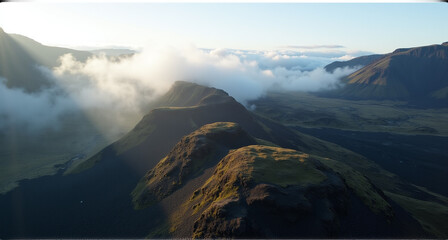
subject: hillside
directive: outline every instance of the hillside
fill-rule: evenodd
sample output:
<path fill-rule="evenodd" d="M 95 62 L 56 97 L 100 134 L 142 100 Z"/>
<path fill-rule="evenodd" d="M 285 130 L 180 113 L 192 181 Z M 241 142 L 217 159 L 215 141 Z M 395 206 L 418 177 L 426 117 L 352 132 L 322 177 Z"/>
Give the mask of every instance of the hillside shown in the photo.
<path fill-rule="evenodd" d="M 79 156 L 88 157 L 110 143 L 109 134 L 100 133 L 98 129 L 86 115 L 83 111 L 67 111 L 68 114 L 59 115 L 58 121 L 52 122 L 52 117 L 46 117 L 54 113 L 48 107 L 48 112 L 40 112 L 35 116 L 28 112 L 36 112 L 37 108 L 47 109 L 40 104 L 29 106 L 19 98 L 22 94 L 5 89 L 6 95 L 0 96 L 1 101 L 0 108 L 6 106 L 6 111 L 0 109 L 0 159 L 0 194 L 8 191 L 17 186 L 19 180 L 35 178 L 40 176 L 54 174 L 71 159 L 75 159 Z M 92 53 L 63 48 L 46 46 L 22 35 L 5 33 L 0 27 L 0 84 L 10 88 L 17 88 L 31 94 L 23 96 L 34 98 L 37 102 L 49 93 L 41 95 L 37 92 L 45 90 L 54 84 L 53 80 L 49 78 L 38 68 L 42 67 L 53 68 L 60 64 L 58 60 L 60 56 L 69 53 L 79 60 L 85 61 Z M 42 121 L 51 122 L 43 132 L 31 130 L 34 124 L 22 124 L 21 117 L 16 120 L 8 112 L 24 114 L 30 123 Z M 15 106 L 23 106 L 23 109 L 8 109 L 8 105 Z M 52 101 L 60 98 L 52 95 Z M 67 98 L 68 102 L 73 100 Z"/>
<path fill-rule="evenodd" d="M 361 174 L 345 165 L 341 166 L 334 161 L 283 148 L 251 144 L 256 142 L 235 123 L 222 123 L 207 124 L 185 137 L 150 171 L 142 179 L 133 192 L 135 206 L 140 209 L 156 204 L 161 201 L 168 214 L 168 221 L 157 230 L 152 232 L 148 237 L 186 237 L 191 236 L 195 238 L 274 238 L 368 236 L 425 236 L 417 222 L 396 205 L 392 206 L 382 192 L 375 187 Z M 361 212 L 363 216 L 362 220 L 358 219 Z M 374 232 L 370 225 L 376 226 Z"/>
<path fill-rule="evenodd" d="M 365 56 L 357 57 L 347 61 L 336 61 L 329 64 L 324 67 L 325 71 L 333 73 L 336 68 L 343 68 L 347 67 L 351 68 L 359 66 L 363 67 L 368 65 L 373 62 L 385 56 L 381 54 L 372 54 L 374 55 L 369 55 Z"/>
<path fill-rule="evenodd" d="M 408 101 L 415 105 L 436 106 L 448 106 L 447 96 L 444 89 L 448 88 L 448 44 L 444 44 L 402 49 L 398 49 L 390 53 L 355 72 L 343 79 L 345 85 L 340 89 L 323 94 L 328 96 L 359 100 L 361 99 L 384 100 L 403 100 Z"/>
<path fill-rule="evenodd" d="M 134 203 L 137 208 L 142 208 L 161 200 L 183 186 L 187 181 L 196 176 L 207 168 L 217 164 L 214 160 L 226 155 L 229 150 L 247 145 L 256 144 L 256 140 L 243 131 L 241 127 L 235 123 L 218 122 L 206 125 L 186 136 L 172 149 L 168 155 L 164 158 L 151 170 L 144 177 L 132 194 Z"/>
<path fill-rule="evenodd" d="M 151 106 L 161 106 L 151 110 L 129 133 L 113 144 L 104 151 L 112 151 L 116 156 L 120 156 L 126 159 L 127 163 L 131 165 L 142 174 L 156 165 L 158 160 L 163 156 L 184 136 L 206 124 L 217 122 L 233 122 L 237 123 L 252 136 L 271 142 L 283 147 L 291 148 L 312 153 L 325 152 L 330 156 L 339 156 L 345 154 L 344 150 L 334 147 L 329 147 L 328 144 L 306 135 L 301 134 L 273 121 L 253 114 L 224 91 L 187 82 L 176 82 L 168 92 Z M 77 172 L 93 166 L 102 159 L 100 151 L 96 157 L 84 162 L 71 171 Z"/>
<path fill-rule="evenodd" d="M 41 66 L 52 68 L 58 65 L 58 60 L 60 56 L 70 53 L 76 58 L 81 61 L 85 61 L 92 53 L 63 48 L 46 46 L 24 36 L 15 34 L 7 34 L 0 27 L 0 77 L 7 78 L 6 86 L 13 88 L 22 88 L 29 92 L 34 92 L 51 85 L 51 81 L 37 68 Z"/>
<path fill-rule="evenodd" d="M 158 105 L 167 105 L 171 107 L 160 107 L 152 110 L 137 124 L 135 128 L 122 138 L 71 170 L 72 173 L 81 172 L 90 168 L 92 172 L 118 165 L 131 171 L 134 177 L 143 177 L 146 172 L 154 167 L 175 145 L 184 136 L 206 124 L 217 122 L 234 122 L 239 124 L 243 130 L 252 136 L 275 144 L 281 147 L 293 149 L 311 154 L 330 158 L 346 164 L 365 175 L 383 191 L 394 192 L 412 199 L 417 199 L 430 202 L 436 202 L 434 206 L 427 208 L 428 211 L 438 215 L 442 209 L 444 221 L 448 221 L 448 216 L 442 204 L 448 203 L 448 199 L 419 188 L 404 181 L 397 176 L 383 169 L 373 162 L 360 155 L 345 149 L 337 145 L 297 132 L 278 123 L 251 113 L 222 90 L 210 88 L 187 82 L 177 82 L 168 93 L 157 102 Z M 418 214 L 413 216 L 426 226 L 427 231 L 445 234 L 436 229 L 434 219 L 425 214 Z M 406 211 L 410 211 L 420 207 L 419 206 L 406 204 Z M 112 172 L 124 170 L 113 167 Z M 185 94 L 185 98 L 175 97 Z M 186 106 L 185 102 L 189 102 L 190 106 Z"/>

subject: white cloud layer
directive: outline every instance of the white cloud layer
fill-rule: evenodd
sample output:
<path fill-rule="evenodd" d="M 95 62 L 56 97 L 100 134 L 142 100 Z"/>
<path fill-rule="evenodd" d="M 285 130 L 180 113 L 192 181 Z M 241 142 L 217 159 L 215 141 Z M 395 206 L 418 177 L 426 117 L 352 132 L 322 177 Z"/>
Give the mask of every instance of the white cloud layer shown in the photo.
<path fill-rule="evenodd" d="M 338 78 L 351 73 L 356 69 L 339 69 L 331 73 L 326 72 L 322 67 L 333 60 L 321 56 L 311 57 L 292 51 L 250 51 L 219 49 L 205 50 L 189 45 L 181 47 L 161 46 L 153 45 L 130 57 L 118 58 L 109 58 L 105 56 L 95 56 L 84 62 L 79 62 L 70 55 L 61 56 L 61 65 L 52 70 L 42 69 L 54 80 L 55 86 L 39 93 L 29 94 L 17 89 L 8 89 L 0 82 L 0 117 L 5 127 L 10 122 L 19 123 L 33 129 L 57 126 L 56 122 L 66 113 L 80 111 L 85 112 L 93 122 L 100 122 L 106 132 L 112 128 L 119 132 L 129 130 L 145 113 L 148 103 L 168 90 L 172 83 L 178 80 L 184 80 L 223 89 L 243 104 L 250 100 L 257 99 L 269 90 L 300 91 L 315 91 L 333 88 L 338 85 Z"/>

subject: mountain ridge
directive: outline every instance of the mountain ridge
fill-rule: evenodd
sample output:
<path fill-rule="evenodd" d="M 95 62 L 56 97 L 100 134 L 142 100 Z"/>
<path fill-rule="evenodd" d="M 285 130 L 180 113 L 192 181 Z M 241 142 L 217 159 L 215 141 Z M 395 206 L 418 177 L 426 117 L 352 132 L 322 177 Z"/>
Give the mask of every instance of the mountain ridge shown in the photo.
<path fill-rule="evenodd" d="M 247 134 L 238 124 L 226 122 L 215 122 L 204 126 L 184 137 L 175 145 L 168 155 L 164 158 L 151 170 L 144 176 L 132 193 L 134 205 L 138 208 L 142 208 L 150 204 L 161 200 L 176 190 L 183 186 L 183 184 L 208 166 L 213 163 L 212 159 L 219 159 L 219 156 L 225 156 L 229 149 L 237 148 L 244 145 L 256 144 L 256 140 Z"/>
<path fill-rule="evenodd" d="M 348 151 L 337 146 L 320 140 L 290 129 L 282 125 L 251 113 L 224 92 L 211 89 L 204 91 L 195 90 L 203 95 L 194 99 L 191 104 L 199 104 L 204 96 L 210 91 L 222 96 L 216 99 L 228 99 L 225 101 L 212 104 L 185 106 L 184 101 L 167 103 L 172 107 L 161 107 L 151 110 L 130 133 L 106 149 L 113 154 L 106 158 L 101 156 L 101 152 L 94 158 L 86 161 L 86 163 L 96 161 L 91 166 L 107 164 L 108 159 L 123 159 L 134 171 L 138 172 L 138 176 L 143 177 L 147 171 L 156 166 L 159 160 L 164 158 L 171 148 L 185 136 L 204 125 L 215 122 L 236 122 L 248 133 L 257 138 L 263 139 L 278 146 L 297 150 L 311 154 L 324 156 L 346 164 L 367 176 L 383 191 L 392 191 L 398 187 L 400 193 L 405 196 L 420 199 L 423 195 L 427 199 L 438 199 L 432 194 L 410 186 L 393 174 L 382 169 L 374 163 L 355 153 Z M 203 87 L 193 83 L 182 82 L 173 86 L 173 92 L 182 92 L 183 87 L 198 87 L 203 90 Z M 176 103 L 185 107 L 175 107 Z M 160 101 L 158 105 L 163 105 L 164 101 Z M 138 139 L 135 143 L 132 139 Z M 157 147 L 152 143 L 158 143 Z M 441 203 L 446 200 L 440 199 Z M 174 206 L 180 203 L 173 203 Z M 127 145 L 122 143 L 132 143 Z M 169 200 L 173 202 L 178 200 Z M 427 221 L 421 219 L 418 221 Z"/>
<path fill-rule="evenodd" d="M 438 45 L 437 44 L 427 46 L 397 49 L 393 52 L 385 55 L 346 77 L 341 80 L 345 84 L 339 89 L 321 93 L 320 95 L 325 96 L 342 98 L 356 100 L 403 100 L 407 101 L 411 104 L 419 106 L 440 106 L 444 107 L 448 106 L 448 95 L 444 89 L 448 86 L 448 45 L 444 44 Z"/>

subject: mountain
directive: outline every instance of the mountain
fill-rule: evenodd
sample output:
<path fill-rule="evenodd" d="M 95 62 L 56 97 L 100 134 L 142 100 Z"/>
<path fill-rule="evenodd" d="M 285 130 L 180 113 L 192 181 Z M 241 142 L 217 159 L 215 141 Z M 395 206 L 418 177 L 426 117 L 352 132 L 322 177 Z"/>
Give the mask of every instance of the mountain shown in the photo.
<path fill-rule="evenodd" d="M 258 143 L 255 139 L 247 134 L 239 125 L 234 123 L 218 122 L 206 125 L 181 139 L 164 159 L 159 162 L 152 170 L 148 172 L 137 188 L 133 191 L 134 201 L 137 208 L 143 208 L 147 205 L 161 200 L 183 186 L 189 180 L 206 168 L 217 164 L 212 160 L 225 156 L 230 149 L 238 148 L 244 146 Z"/>
<path fill-rule="evenodd" d="M 296 132 L 280 124 L 253 114 L 232 97 L 222 90 L 187 82 L 179 81 L 163 96 L 151 105 L 152 110 L 127 134 L 106 149 L 126 158 L 124 159 L 142 174 L 156 165 L 158 160 L 166 153 L 184 136 L 206 124 L 217 122 L 234 122 L 239 124 L 243 129 L 256 138 L 271 142 L 283 147 L 296 149 L 313 153 L 324 151 L 333 156 L 341 155 L 343 151 L 334 147 L 330 148 L 325 144 L 314 138 Z M 93 166 L 102 159 L 100 151 L 97 156 L 81 164 L 72 171 L 77 171 Z"/>
<path fill-rule="evenodd" d="M 385 56 L 381 54 L 372 54 L 374 55 L 369 55 L 365 56 L 357 57 L 347 61 L 336 61 L 329 64 L 324 67 L 324 69 L 328 72 L 332 73 L 337 68 L 343 68 L 347 67 L 351 68 L 359 66 L 363 67 L 368 65 L 373 62 Z"/>
<path fill-rule="evenodd" d="M 346 77 L 343 81 L 346 84 L 340 89 L 326 93 L 324 95 L 349 99 L 398 100 L 410 101 L 412 104 L 421 105 L 429 104 L 433 103 L 437 105 L 448 106 L 447 92 L 448 86 L 448 43 L 444 44 L 402 49 L 398 49 L 393 52 L 388 54 Z"/>
<path fill-rule="evenodd" d="M 93 172 L 106 168 L 113 172 L 126 170 L 132 173 L 133 178 L 146 176 L 147 172 L 156 166 L 184 136 L 207 124 L 218 122 L 231 122 L 236 123 L 246 132 L 258 141 L 285 148 L 294 149 L 312 155 L 322 156 L 333 159 L 339 163 L 345 164 L 366 176 L 378 187 L 383 191 L 396 193 L 409 199 L 421 200 L 430 202 L 435 205 L 426 209 L 432 214 L 439 214 L 442 205 L 448 203 L 447 199 L 416 187 L 402 180 L 397 176 L 387 171 L 360 155 L 347 150 L 337 145 L 300 133 L 275 122 L 252 113 L 222 90 L 187 82 L 176 82 L 169 91 L 152 105 L 152 110 L 124 137 L 89 159 L 70 170 L 73 173 Z M 427 232 L 436 231 L 440 233 L 436 224 L 428 215 L 419 213 L 415 216 L 422 225 L 429 226 Z M 420 208 L 419 204 L 402 203 L 407 212 Z M 151 199 L 161 199 L 160 196 Z M 136 208 L 142 208 L 137 203 Z M 155 185 L 159 187 L 165 184 Z M 133 191 L 134 186 L 129 191 Z"/>
<path fill-rule="evenodd" d="M 21 102 L 22 98 L 8 99 L 8 96 L 20 96 L 11 91 L 6 90 L 6 96 L 0 95 L 1 102 L 0 108 L 6 104 L 6 111 L 0 109 L 0 136 L 0 194 L 17 186 L 17 181 L 24 179 L 29 179 L 44 175 L 55 174 L 59 166 L 63 166 L 65 162 L 80 156 L 90 156 L 111 142 L 98 129 L 84 111 L 71 109 L 58 118 L 58 124 L 48 124 L 44 132 L 31 130 L 33 124 L 24 124 L 20 121 L 12 121 L 8 109 L 9 102 Z M 44 67 L 50 69 L 59 65 L 58 58 L 65 54 L 71 54 L 80 61 L 84 61 L 93 54 L 88 52 L 78 51 L 70 49 L 46 46 L 24 36 L 5 33 L 0 27 L 0 88 L 18 88 L 28 93 L 35 93 L 53 86 L 54 81 L 45 74 L 40 68 Z M 44 96 L 49 96 L 47 91 L 44 95 L 33 94 L 26 96 L 39 99 Z M 11 109 L 11 111 L 28 113 L 28 109 Z M 62 88 L 54 87 L 59 94 L 65 92 Z M 38 119 L 52 113 L 45 112 L 40 116 L 35 116 Z M 39 104 L 26 108 L 44 107 Z M 74 99 L 67 98 L 68 102 Z M 60 98 L 55 95 L 56 100 Z"/>
<path fill-rule="evenodd" d="M 243 147 L 257 145 L 267 145 L 275 148 L 270 150 L 263 147 L 262 151 L 279 151 L 275 158 L 282 159 L 284 154 L 309 155 L 311 160 L 310 171 L 320 170 L 327 179 L 338 174 L 346 185 L 326 185 L 330 188 L 338 188 L 337 192 L 352 200 L 343 204 L 362 206 L 357 221 L 343 216 L 356 216 L 335 211 L 334 218 L 330 216 L 330 229 L 339 229 L 338 236 L 413 236 L 447 236 L 444 227 L 446 221 L 445 206 L 448 202 L 445 198 L 410 184 L 358 154 L 331 143 L 300 133 L 271 120 L 259 116 L 251 112 L 222 90 L 186 82 L 176 82 L 168 93 L 153 104 L 152 108 L 130 132 L 119 140 L 103 149 L 92 157 L 69 168 L 65 174 L 59 174 L 21 181 L 19 187 L 0 196 L 0 238 L 34 237 L 71 238 L 89 237 L 140 238 L 150 233 L 154 236 L 165 237 L 169 235 L 187 237 L 193 236 L 193 225 L 202 213 L 209 217 L 206 210 L 210 204 L 219 202 L 220 196 L 206 191 L 194 201 L 204 202 L 192 216 L 189 198 L 202 186 L 211 190 L 229 186 L 226 181 L 247 172 L 236 163 L 243 160 L 235 161 L 235 174 L 226 170 L 223 175 L 215 174 L 217 166 L 223 165 L 225 169 L 233 169 L 222 160 L 232 158 L 232 150 L 240 149 L 239 159 L 251 154 L 252 150 Z M 309 189 L 297 184 L 297 191 L 287 191 L 285 195 L 292 194 L 309 196 L 314 205 L 314 194 L 322 190 L 325 194 L 323 201 L 327 208 L 316 208 L 324 211 L 321 215 L 312 213 L 307 219 L 324 220 L 326 210 L 336 206 L 338 200 L 330 197 L 330 189 L 312 181 Z M 255 181 L 250 183 L 238 198 L 244 202 L 251 191 L 262 182 Z M 262 193 L 276 189 L 280 191 L 276 180 L 269 177 L 262 183 L 274 185 Z M 346 220 L 357 226 L 346 230 L 335 223 Z M 203 222 L 198 222 L 196 233 L 208 236 L 208 230 L 203 228 Z M 389 230 L 391 225 L 405 223 L 413 228 L 392 227 L 398 231 Z M 288 168 L 281 167 L 278 172 L 288 174 Z M 271 163 L 261 173 L 266 175 L 271 168 Z M 321 235 L 331 236 L 335 231 L 327 231 Z M 249 212 L 257 208 L 252 205 L 245 208 Z M 390 201 L 388 193 L 394 193 L 394 201 Z M 369 234 L 378 227 L 380 233 Z M 392 213 L 391 224 L 385 223 Z M 426 233 L 420 232 L 422 225 Z M 318 226 L 328 226 L 319 222 Z M 269 156 L 263 153 L 260 157 Z M 347 195 L 342 194 L 347 189 Z"/>
<path fill-rule="evenodd" d="M 133 129 L 123 137 L 90 159 L 75 167 L 71 171 L 78 172 L 91 167 L 104 160 L 103 153 L 108 152 L 123 159 L 134 169 L 142 175 L 157 164 L 158 160 L 164 156 L 181 138 L 206 124 L 217 122 L 236 122 L 249 134 L 255 138 L 270 142 L 282 147 L 294 149 L 312 154 L 317 154 L 325 152 L 326 156 L 353 164 L 360 163 L 362 157 L 351 153 L 339 147 L 293 130 L 269 119 L 253 114 L 232 97 L 222 90 L 193 83 L 177 81 L 165 95 L 151 105 L 151 109 Z M 369 165 L 370 163 L 363 163 L 360 165 Z"/>
<path fill-rule="evenodd" d="M 93 54 L 88 52 L 80 51 L 64 48 L 46 46 L 24 36 L 15 34 L 7 34 L 0 27 L 0 77 L 7 78 L 6 86 L 13 88 L 22 88 L 29 92 L 34 92 L 39 90 L 44 87 L 48 87 L 53 83 L 37 68 L 41 65 L 50 69 L 57 66 L 59 57 L 65 54 L 71 53 L 77 60 L 84 61 Z"/>
<path fill-rule="evenodd" d="M 170 196 L 178 189 L 184 197 L 170 197 L 176 203 L 166 210 L 170 218 L 169 230 L 162 235 L 149 237 L 164 237 L 223 238 L 268 238 L 329 237 L 406 236 L 425 235 L 417 222 L 399 207 L 390 202 L 381 191 L 370 183 L 363 175 L 347 166 L 343 165 L 350 173 L 334 170 L 330 166 L 335 166 L 334 161 L 289 149 L 272 146 L 260 145 L 237 124 L 226 122 L 219 122 L 206 125 L 186 136 L 151 170 L 142 179 L 132 193 L 136 207 L 140 209 L 154 204 Z M 362 221 L 358 218 L 362 214 Z"/>

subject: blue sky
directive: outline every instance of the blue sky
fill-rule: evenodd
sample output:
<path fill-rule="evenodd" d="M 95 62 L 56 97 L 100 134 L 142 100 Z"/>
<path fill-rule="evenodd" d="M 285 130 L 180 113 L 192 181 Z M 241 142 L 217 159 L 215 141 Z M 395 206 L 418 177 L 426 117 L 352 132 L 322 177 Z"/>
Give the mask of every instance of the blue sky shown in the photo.
<path fill-rule="evenodd" d="M 433 44 L 448 41 L 448 3 L 384 3 L 380 4 L 364 3 L 326 3 L 316 4 L 306 3 L 272 4 L 234 3 L 230 4 L 208 3 L 203 4 L 181 3 L 162 4 L 158 3 L 60 3 L 1 3 L 0 8 L 0 25 L 6 32 L 22 34 L 45 44 L 72 47 L 90 47 L 119 46 L 137 48 L 156 42 L 184 42 L 203 48 L 256 49 L 260 50 L 273 49 L 281 49 L 287 46 L 341 45 L 346 50 L 386 53 L 398 48 Z M 333 51 L 338 50 L 321 48 L 315 51 Z"/>

